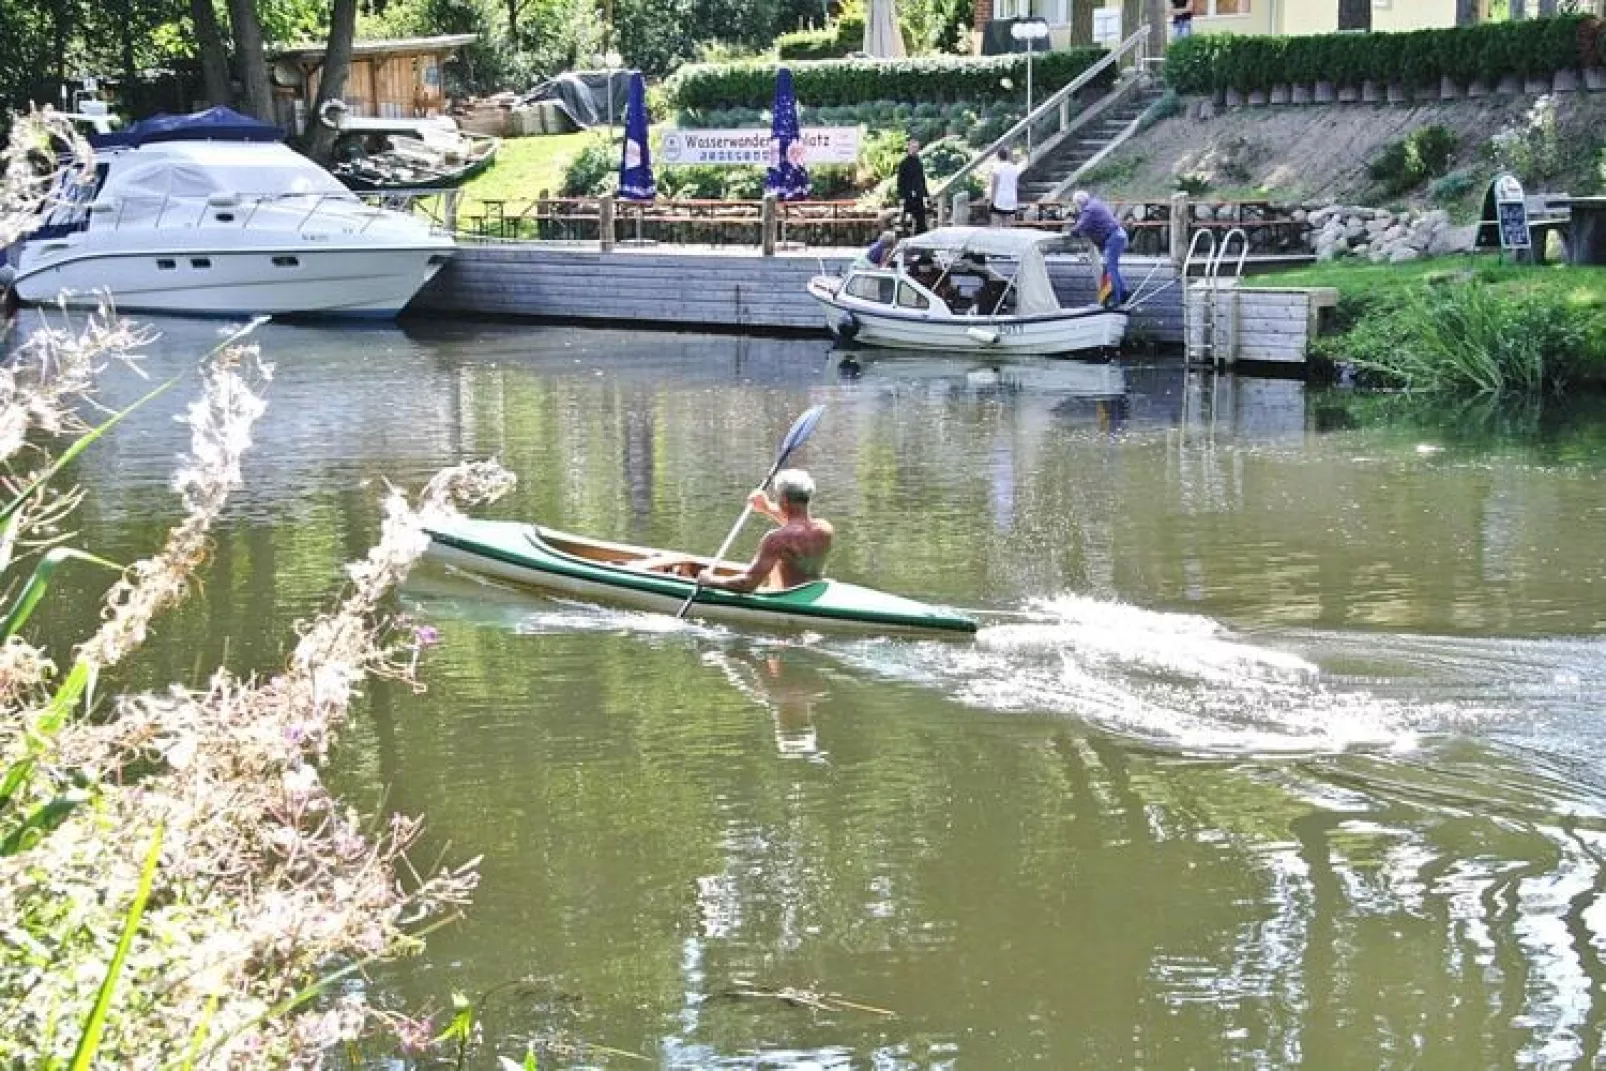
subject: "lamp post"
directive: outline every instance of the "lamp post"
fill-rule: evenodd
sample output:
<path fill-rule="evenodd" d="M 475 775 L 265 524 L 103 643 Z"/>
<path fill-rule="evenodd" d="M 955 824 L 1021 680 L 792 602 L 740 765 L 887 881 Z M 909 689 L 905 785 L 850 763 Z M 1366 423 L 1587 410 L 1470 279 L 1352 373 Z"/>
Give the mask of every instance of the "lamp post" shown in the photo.
<path fill-rule="evenodd" d="M 614 100 L 612 86 L 615 70 L 622 62 L 622 57 L 616 52 L 610 50 L 597 56 L 596 60 L 606 70 L 607 119 L 610 140 L 614 133 Z"/>
<path fill-rule="evenodd" d="M 1027 61 L 1026 108 L 1028 117 L 1032 110 L 1033 62 L 1034 42 L 1049 38 L 1049 27 L 1047 21 L 1041 18 L 1018 19 L 1010 28 L 1010 33 L 1013 40 L 1026 42 Z M 1027 123 L 1026 131 L 1027 162 L 1030 162 L 1031 149 L 1032 145 L 1031 124 Z"/>

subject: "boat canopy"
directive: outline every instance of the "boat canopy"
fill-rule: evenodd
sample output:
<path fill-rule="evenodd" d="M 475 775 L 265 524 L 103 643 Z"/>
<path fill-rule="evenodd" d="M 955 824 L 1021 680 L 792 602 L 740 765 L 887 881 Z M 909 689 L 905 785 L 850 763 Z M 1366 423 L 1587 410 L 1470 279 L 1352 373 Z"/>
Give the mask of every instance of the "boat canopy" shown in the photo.
<path fill-rule="evenodd" d="M 206 199 L 217 195 L 264 196 L 352 196 L 340 182 L 309 159 L 281 144 L 247 144 L 208 142 L 177 142 L 111 158 L 112 165 L 98 196 L 103 199 L 119 198 L 127 202 L 160 202 L 166 199 Z"/>
<path fill-rule="evenodd" d="M 205 140 L 259 142 L 276 142 L 282 140 L 283 132 L 273 124 L 244 115 L 225 107 L 218 106 L 196 113 L 181 115 L 159 114 L 136 122 L 123 131 L 93 135 L 88 139 L 94 148 L 133 147 L 168 141 Z"/>
<path fill-rule="evenodd" d="M 1035 315 L 1056 312 L 1060 307 L 1047 271 L 1043 247 L 1061 239 L 1058 233 L 1026 228 L 945 227 L 908 238 L 902 245 L 905 257 L 909 251 L 945 252 L 955 257 L 965 253 L 975 253 L 987 257 L 1002 257 L 1016 260 L 1018 264 L 1014 285 L 1017 315 Z"/>

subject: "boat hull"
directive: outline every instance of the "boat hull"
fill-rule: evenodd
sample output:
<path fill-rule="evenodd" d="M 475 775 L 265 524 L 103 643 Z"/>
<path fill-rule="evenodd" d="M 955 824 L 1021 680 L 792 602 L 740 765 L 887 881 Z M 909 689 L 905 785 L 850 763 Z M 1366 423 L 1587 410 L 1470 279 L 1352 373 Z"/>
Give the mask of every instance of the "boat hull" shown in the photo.
<path fill-rule="evenodd" d="M 524 586 L 578 598 L 656 612 L 675 614 L 695 588 L 693 582 L 684 578 L 620 567 L 562 552 L 552 542 L 582 543 L 602 551 L 636 557 L 660 554 L 654 549 L 596 541 L 517 522 L 463 520 L 430 529 L 429 557 L 467 571 Z M 959 636 L 976 632 L 974 620 L 945 609 L 839 581 L 825 580 L 783 591 L 740 594 L 708 589 L 701 593 L 688 614 L 718 622 L 770 628 Z"/>
<path fill-rule="evenodd" d="M 64 302 L 70 306 L 94 306 L 109 294 L 119 308 L 131 311 L 216 315 L 351 315 L 373 317 L 396 316 L 451 256 L 451 242 L 444 240 L 411 247 L 325 248 L 286 245 L 228 249 L 199 245 L 153 251 L 66 249 L 53 258 L 36 258 L 19 271 L 14 286 L 20 299 L 35 304 Z"/>
<path fill-rule="evenodd" d="M 868 346 L 933 351 L 1045 356 L 1118 349 L 1124 340 L 1129 314 L 1116 310 L 1068 310 L 1056 316 L 1016 317 L 921 316 L 913 313 L 900 315 L 881 313 L 863 303 L 840 300 L 830 289 L 831 280 L 815 279 L 809 285 L 809 293 L 823 306 L 827 328 L 840 337 L 851 333 L 851 341 Z"/>

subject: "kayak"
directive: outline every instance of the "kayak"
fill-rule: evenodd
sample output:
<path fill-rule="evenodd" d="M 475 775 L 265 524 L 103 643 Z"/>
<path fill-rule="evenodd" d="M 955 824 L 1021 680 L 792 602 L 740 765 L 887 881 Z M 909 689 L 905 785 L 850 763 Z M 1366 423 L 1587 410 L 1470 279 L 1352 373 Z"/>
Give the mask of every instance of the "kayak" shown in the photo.
<path fill-rule="evenodd" d="M 425 528 L 431 539 L 428 556 L 466 571 L 581 598 L 674 614 L 695 589 L 695 572 L 710 565 L 711 559 L 592 539 L 522 522 L 457 519 Z M 974 634 L 976 621 L 955 611 L 841 581 L 824 579 L 785 589 L 763 590 L 744 594 L 704 588 L 688 611 L 691 616 L 731 623 L 883 633 Z M 722 561 L 716 572 L 736 576 L 745 566 Z"/>

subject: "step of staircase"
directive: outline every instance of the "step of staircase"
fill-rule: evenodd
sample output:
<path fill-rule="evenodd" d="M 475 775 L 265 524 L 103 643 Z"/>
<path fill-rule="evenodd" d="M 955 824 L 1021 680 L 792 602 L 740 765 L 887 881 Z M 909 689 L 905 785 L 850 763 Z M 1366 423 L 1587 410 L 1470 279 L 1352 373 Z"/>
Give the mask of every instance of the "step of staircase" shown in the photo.
<path fill-rule="evenodd" d="M 1073 173 L 1120 135 L 1157 100 L 1164 94 L 1162 89 L 1149 89 L 1096 120 L 1034 164 L 1021 178 L 1020 187 L 1023 200 L 1035 201 L 1047 195 L 1068 175 Z"/>

